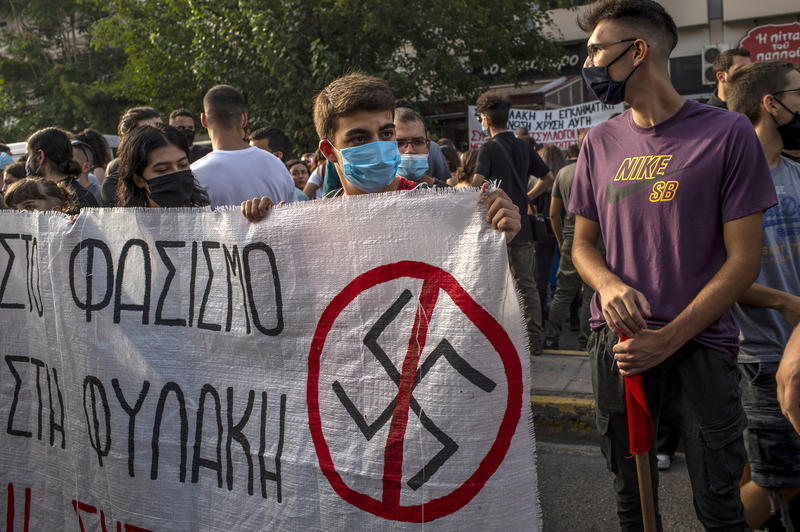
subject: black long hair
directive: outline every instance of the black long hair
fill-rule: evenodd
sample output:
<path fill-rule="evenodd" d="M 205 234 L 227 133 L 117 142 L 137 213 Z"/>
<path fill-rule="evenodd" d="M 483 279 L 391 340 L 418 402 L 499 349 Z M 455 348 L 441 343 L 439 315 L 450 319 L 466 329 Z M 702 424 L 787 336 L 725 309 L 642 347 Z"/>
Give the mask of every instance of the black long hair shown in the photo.
<path fill-rule="evenodd" d="M 128 108 L 122 115 L 118 124 L 118 134 L 120 137 L 124 137 L 134 129 L 140 121 L 148 119 L 160 118 L 160 113 L 154 108 L 147 106 Z"/>
<path fill-rule="evenodd" d="M 40 148 L 44 152 L 45 159 L 51 163 L 55 171 L 63 175 L 72 176 L 78 176 L 81 172 L 81 168 L 79 164 L 73 160 L 73 151 L 70 139 L 66 132 L 56 127 L 49 127 L 37 131 L 27 139 L 27 145 L 28 151 L 33 157 Z"/>
<path fill-rule="evenodd" d="M 87 145 L 92 154 L 93 160 L 93 168 L 100 167 L 105 169 L 109 161 L 109 145 L 105 138 L 96 129 L 88 128 L 82 131 L 73 138 L 80 141 Z"/>
<path fill-rule="evenodd" d="M 154 150 L 171 144 L 181 149 L 189 157 L 189 147 L 185 136 L 178 130 L 171 126 L 161 124 L 153 126 L 144 126 L 135 128 L 125 136 L 119 150 L 119 179 L 117 189 L 118 207 L 148 207 L 148 198 L 145 190 L 134 183 L 134 176 L 142 176 L 147 165 L 150 153 Z M 195 180 L 194 187 L 190 200 L 190 206 L 206 206 L 210 204 L 207 193 Z"/>

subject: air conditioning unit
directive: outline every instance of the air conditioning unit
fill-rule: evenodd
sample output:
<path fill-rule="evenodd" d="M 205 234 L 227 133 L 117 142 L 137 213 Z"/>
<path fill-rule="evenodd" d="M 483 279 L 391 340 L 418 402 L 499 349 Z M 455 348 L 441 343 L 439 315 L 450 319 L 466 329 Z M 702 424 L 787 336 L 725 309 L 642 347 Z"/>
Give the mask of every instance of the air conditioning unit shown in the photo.
<path fill-rule="evenodd" d="M 716 85 L 716 78 L 713 69 L 713 62 L 721 52 L 725 51 L 731 48 L 730 44 L 726 43 L 720 43 L 718 44 L 712 44 L 703 46 L 701 57 L 701 64 L 702 84 L 707 85 Z"/>

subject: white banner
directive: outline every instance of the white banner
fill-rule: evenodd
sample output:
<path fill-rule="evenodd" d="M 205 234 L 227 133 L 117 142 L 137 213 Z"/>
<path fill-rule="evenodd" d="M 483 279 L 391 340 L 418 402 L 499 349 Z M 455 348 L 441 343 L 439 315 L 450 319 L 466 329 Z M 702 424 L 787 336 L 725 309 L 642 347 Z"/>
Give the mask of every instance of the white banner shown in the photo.
<path fill-rule="evenodd" d="M 489 227 L 477 192 L 413 192 L 305 202 L 277 208 L 258 224 L 249 224 L 237 210 L 85 210 L 72 226 L 63 216 L 0 212 L 1 321 L 0 421 L 0 516 L 16 530 L 395 530 L 541 529 L 529 395 L 529 362 L 520 308 L 508 267 L 503 236 Z"/>
<path fill-rule="evenodd" d="M 521 126 L 527 127 L 531 136 L 540 144 L 554 144 L 561 149 L 566 149 L 572 144 L 576 144 L 580 132 L 606 120 L 616 113 L 621 113 L 624 109 L 623 104 L 611 106 L 595 101 L 573 106 L 555 109 L 541 110 L 516 109 L 512 108 L 509 115 L 508 129 L 512 131 Z M 470 144 L 470 149 L 477 149 L 486 141 L 487 137 L 481 127 L 479 114 L 474 106 L 468 106 L 468 124 Z"/>

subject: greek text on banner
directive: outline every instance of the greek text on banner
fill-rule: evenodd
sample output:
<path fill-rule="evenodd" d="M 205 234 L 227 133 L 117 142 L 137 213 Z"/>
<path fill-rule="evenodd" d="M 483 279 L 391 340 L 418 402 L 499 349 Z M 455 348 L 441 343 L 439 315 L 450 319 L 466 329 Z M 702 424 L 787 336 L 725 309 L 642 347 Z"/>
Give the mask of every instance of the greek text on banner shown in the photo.
<path fill-rule="evenodd" d="M 0 317 L 5 328 L 0 379 L 0 500 L 5 501 L 6 521 L 21 530 L 299 530 L 392 529 L 397 530 L 540 529 L 529 393 L 529 363 L 518 299 L 508 269 L 504 237 L 489 227 L 477 192 L 414 191 L 318 201 L 277 208 L 260 224 L 248 224 L 237 210 L 100 209 L 83 211 L 73 224 L 58 214 L 0 212 L 0 265 L 5 273 L 0 291 Z"/>
<path fill-rule="evenodd" d="M 567 149 L 569 145 L 577 143 L 577 139 L 580 132 L 608 119 L 614 114 L 623 112 L 623 104 L 611 106 L 598 101 L 594 101 L 569 107 L 541 110 L 518 109 L 514 108 L 510 109 L 508 127 L 512 132 L 518 127 L 526 127 L 534 140 L 540 144 L 554 144 L 561 149 Z M 474 106 L 468 106 L 468 124 L 470 144 L 470 149 L 477 149 L 488 139 L 481 127 L 479 114 Z"/>

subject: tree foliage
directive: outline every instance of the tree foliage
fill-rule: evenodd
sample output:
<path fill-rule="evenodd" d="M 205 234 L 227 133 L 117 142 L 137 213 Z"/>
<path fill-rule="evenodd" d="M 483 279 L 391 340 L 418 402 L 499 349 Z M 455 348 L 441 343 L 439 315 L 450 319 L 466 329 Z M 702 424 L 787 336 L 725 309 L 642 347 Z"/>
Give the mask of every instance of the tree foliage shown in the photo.
<path fill-rule="evenodd" d="M 562 52 L 559 46 L 543 37 L 539 29 L 547 19 L 535 0 L 453 0 L 446 2 L 410 0 L 404 2 L 344 0 L 110 0 L 113 15 L 100 24 L 97 34 L 100 43 L 125 48 L 128 60 L 118 79 L 119 90 L 129 99 L 153 104 L 164 111 L 181 106 L 200 110 L 202 93 L 216 83 L 228 83 L 241 89 L 248 97 L 250 122 L 255 126 L 275 125 L 287 131 L 298 143 L 309 147 L 317 141 L 311 117 L 312 100 L 318 91 L 334 78 L 354 69 L 386 78 L 399 98 L 437 102 L 473 97 L 485 82 L 478 74 L 494 63 L 505 66 L 505 80 L 514 82 L 521 71 L 535 67 L 541 70 L 551 69 Z"/>
<path fill-rule="evenodd" d="M 120 103 L 153 105 L 164 113 L 182 106 L 200 112 L 203 92 L 218 82 L 232 84 L 246 93 L 251 126 L 280 126 L 300 145 L 310 146 L 317 142 L 310 111 L 315 94 L 333 79 L 353 69 L 385 78 L 400 98 L 434 103 L 474 97 L 487 83 L 482 71 L 497 63 L 506 69 L 502 76 L 493 80 L 515 82 L 523 70 L 551 71 L 563 51 L 539 31 L 546 20 L 537 0 L 451 0 L 447 2 L 412 0 L 401 2 L 382 0 L 94 0 L 56 0 L 45 4 L 60 6 L 60 11 L 50 8 L 34 13 L 36 2 L 26 4 L 26 20 L 37 20 L 35 50 L 11 50 L 0 64 L 0 75 L 9 83 L 8 69 L 42 69 L 14 90 L 12 101 L 0 103 L 0 109 L 12 108 L 21 125 L 41 125 L 48 117 L 70 128 L 87 119 L 106 127 L 119 117 Z M 72 15 L 92 37 L 78 44 L 79 54 L 70 53 L 69 39 L 56 37 L 67 32 Z M 56 50 L 59 61 L 46 63 Z M 65 91 L 64 97 L 54 98 L 57 91 Z M 47 32 L 44 21 L 57 31 Z M 106 117 L 90 111 L 106 110 Z"/>
<path fill-rule="evenodd" d="M 120 109 L 126 104 L 124 96 L 107 90 L 109 80 L 115 78 L 115 72 L 124 62 L 124 51 L 105 48 L 92 48 L 89 37 L 97 21 L 108 16 L 104 2 L 97 0 L 50 0 L 46 2 L 6 0 L 10 20 L 8 25 L 0 31 L 0 137 L 9 142 L 23 140 L 36 129 L 50 125 L 57 125 L 70 130 L 77 130 L 91 125 L 107 130 L 113 127 Z"/>

